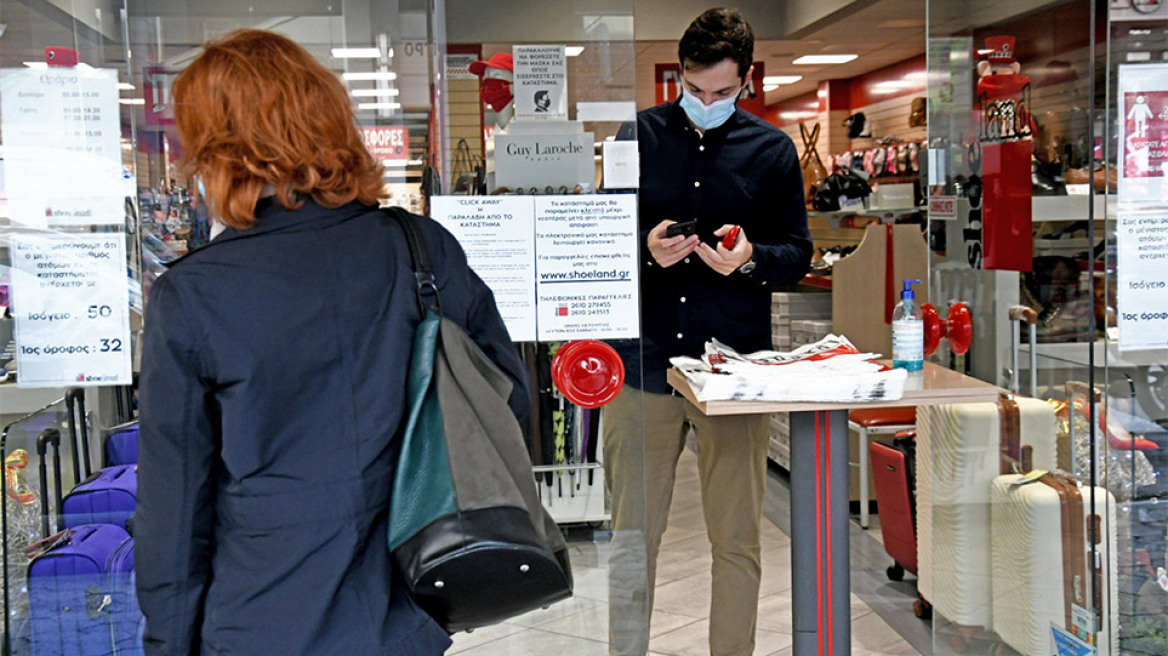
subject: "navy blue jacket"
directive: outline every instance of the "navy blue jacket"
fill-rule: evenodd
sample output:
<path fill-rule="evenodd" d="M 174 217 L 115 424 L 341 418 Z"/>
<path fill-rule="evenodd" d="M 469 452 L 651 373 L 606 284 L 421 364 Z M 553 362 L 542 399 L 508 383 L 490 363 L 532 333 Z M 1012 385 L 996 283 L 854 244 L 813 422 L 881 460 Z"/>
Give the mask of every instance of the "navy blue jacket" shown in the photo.
<path fill-rule="evenodd" d="M 409 253 L 400 227 L 381 211 L 355 203 L 329 210 L 309 201 L 295 212 L 264 199 L 257 209 L 258 225 L 246 231 L 228 230 L 205 247 L 180 260 L 153 284 L 148 305 L 140 385 L 141 421 L 136 561 L 139 598 L 147 619 L 147 654 L 440 654 L 451 644 L 445 632 L 416 606 L 398 579 L 387 549 L 387 514 L 414 329 L 420 320 Z M 433 257 L 445 315 L 458 323 L 515 382 L 510 405 L 520 418 L 529 412 L 524 370 L 486 286 L 470 269 L 457 241 L 434 221 L 417 217 Z"/>

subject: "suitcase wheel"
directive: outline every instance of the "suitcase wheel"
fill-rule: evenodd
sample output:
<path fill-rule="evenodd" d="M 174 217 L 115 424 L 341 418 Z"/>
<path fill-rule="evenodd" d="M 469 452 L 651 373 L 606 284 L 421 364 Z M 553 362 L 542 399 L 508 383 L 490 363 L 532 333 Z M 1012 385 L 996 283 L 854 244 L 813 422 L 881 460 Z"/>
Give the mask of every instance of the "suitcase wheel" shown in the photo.
<path fill-rule="evenodd" d="M 932 617 L 932 606 L 926 601 L 922 599 L 914 600 L 913 607 L 914 614 L 918 619 L 927 620 Z"/>
<path fill-rule="evenodd" d="M 886 570 L 887 577 L 892 581 L 900 581 L 904 579 L 905 570 L 899 563 L 895 563 L 891 566 L 889 566 Z"/>

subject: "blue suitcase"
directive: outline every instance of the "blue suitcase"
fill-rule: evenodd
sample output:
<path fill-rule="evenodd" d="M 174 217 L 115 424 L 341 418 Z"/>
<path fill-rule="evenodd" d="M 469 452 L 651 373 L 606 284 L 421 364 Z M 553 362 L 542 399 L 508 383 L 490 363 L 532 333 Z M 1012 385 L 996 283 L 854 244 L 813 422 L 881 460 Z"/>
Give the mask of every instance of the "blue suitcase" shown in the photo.
<path fill-rule="evenodd" d="M 99 656 L 109 654 L 142 654 L 138 630 L 142 617 L 132 587 L 133 557 L 133 540 L 123 528 L 107 524 L 80 526 L 66 530 L 49 539 L 47 548 L 32 558 L 28 572 L 28 589 L 33 653 L 39 656 Z"/>
<path fill-rule="evenodd" d="M 85 524 L 113 524 L 125 528 L 127 518 L 134 514 L 136 508 L 137 486 L 137 465 L 125 465 L 102 469 L 75 487 L 63 500 L 62 507 L 64 527 L 74 527 Z"/>
<path fill-rule="evenodd" d="M 138 443 L 139 427 L 137 421 L 112 428 L 104 443 L 104 467 L 133 464 L 138 463 Z"/>

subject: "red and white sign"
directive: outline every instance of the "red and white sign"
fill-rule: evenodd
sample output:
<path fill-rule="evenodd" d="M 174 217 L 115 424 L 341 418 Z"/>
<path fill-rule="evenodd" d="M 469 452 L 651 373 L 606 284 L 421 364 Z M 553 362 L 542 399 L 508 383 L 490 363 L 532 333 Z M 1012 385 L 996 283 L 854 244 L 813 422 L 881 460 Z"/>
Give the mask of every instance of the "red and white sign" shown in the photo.
<path fill-rule="evenodd" d="M 1168 168 L 1168 91 L 1149 91 L 1124 93 L 1124 105 L 1126 109 L 1125 124 L 1125 150 L 1124 173 L 1126 178 L 1155 177 L 1164 177 Z"/>
<path fill-rule="evenodd" d="M 1162 205 L 1168 191 L 1168 64 L 1124 64 L 1119 67 L 1118 117 L 1122 127 L 1119 147 L 1120 163 L 1118 167 L 1119 176 L 1118 197 L 1120 205 Z"/>
<path fill-rule="evenodd" d="M 957 204 L 956 197 L 952 196 L 933 196 L 929 202 L 929 218 L 932 220 L 944 220 L 955 221 L 957 218 Z"/>
<path fill-rule="evenodd" d="M 408 128 L 396 126 L 378 126 L 376 127 L 363 127 L 362 131 L 365 144 L 370 153 L 379 161 L 392 160 L 409 160 L 409 137 Z"/>

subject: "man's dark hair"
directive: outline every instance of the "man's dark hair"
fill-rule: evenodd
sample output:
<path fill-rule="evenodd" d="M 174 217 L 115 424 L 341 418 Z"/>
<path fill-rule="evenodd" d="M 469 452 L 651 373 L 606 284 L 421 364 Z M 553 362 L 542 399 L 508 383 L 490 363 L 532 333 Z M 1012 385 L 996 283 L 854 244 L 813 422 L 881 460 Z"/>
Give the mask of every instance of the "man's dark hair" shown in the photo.
<path fill-rule="evenodd" d="M 753 62 L 754 37 L 749 24 L 737 8 L 713 8 L 706 11 L 693 21 L 680 39 L 678 49 L 679 60 L 684 70 L 688 63 L 691 69 L 701 70 L 727 59 L 733 60 L 738 66 L 738 76 L 744 79 Z"/>

